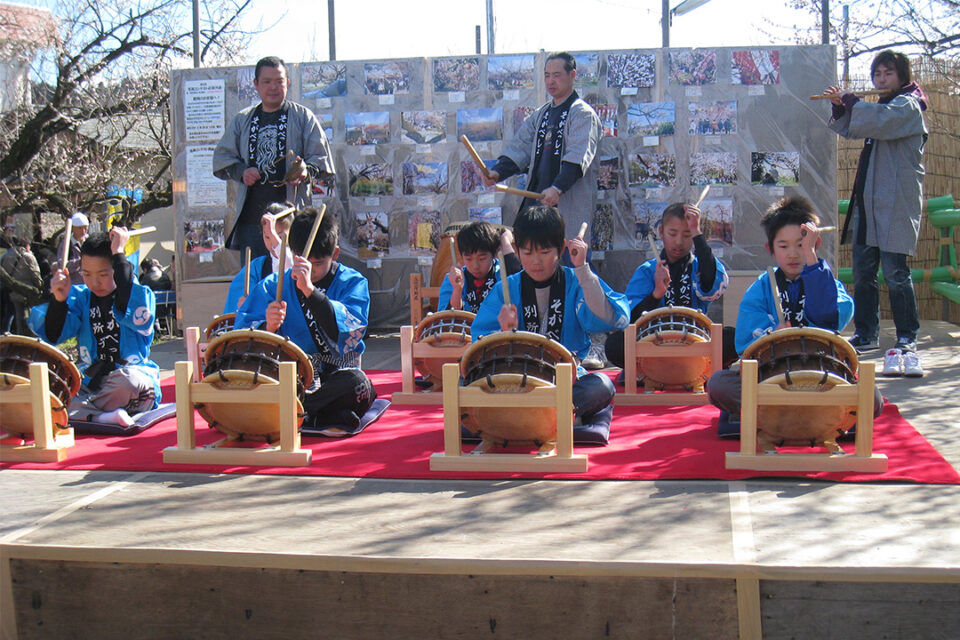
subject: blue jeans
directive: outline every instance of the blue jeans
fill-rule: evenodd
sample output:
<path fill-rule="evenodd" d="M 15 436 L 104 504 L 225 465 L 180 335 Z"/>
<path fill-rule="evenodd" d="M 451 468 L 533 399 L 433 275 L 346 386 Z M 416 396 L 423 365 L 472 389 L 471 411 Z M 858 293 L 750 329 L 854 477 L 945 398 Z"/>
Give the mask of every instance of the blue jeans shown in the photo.
<path fill-rule="evenodd" d="M 884 278 L 888 287 L 891 307 L 898 341 L 916 342 L 919 325 L 919 314 L 910 270 L 907 264 L 907 255 L 882 251 L 877 247 L 853 244 L 853 265 L 854 295 L 855 309 L 854 318 L 856 334 L 868 339 L 877 339 L 879 331 L 879 301 L 878 266 L 882 267 Z"/>

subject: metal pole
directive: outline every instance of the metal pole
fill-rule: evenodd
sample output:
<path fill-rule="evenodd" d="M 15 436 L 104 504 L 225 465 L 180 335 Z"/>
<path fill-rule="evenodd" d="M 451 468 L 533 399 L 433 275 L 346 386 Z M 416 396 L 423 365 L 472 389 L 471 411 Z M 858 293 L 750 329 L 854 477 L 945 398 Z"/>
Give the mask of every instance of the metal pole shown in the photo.
<path fill-rule="evenodd" d="M 193 0 L 193 64 L 194 68 L 200 68 L 200 23 L 199 0 Z"/>
<path fill-rule="evenodd" d="M 486 12 L 487 34 L 487 55 L 495 53 L 495 35 L 494 28 L 493 5 L 493 0 L 486 0 Z"/>
<path fill-rule="evenodd" d="M 329 60 L 333 61 L 336 60 L 335 26 L 334 4 L 335 0 L 328 0 L 328 29 L 329 51 Z"/>
<path fill-rule="evenodd" d="M 849 47 L 848 36 L 849 14 L 849 6 L 845 3 L 842 8 L 843 22 L 842 28 L 843 48 L 843 86 L 846 88 L 849 84 Z"/>
<path fill-rule="evenodd" d="M 482 53 L 481 46 L 481 26 L 476 24 L 475 31 L 475 48 L 478 55 Z"/>
<path fill-rule="evenodd" d="M 829 21 L 830 5 L 829 0 L 821 0 L 821 30 L 822 44 L 830 44 L 829 25 Z"/>
<path fill-rule="evenodd" d="M 662 25 L 662 47 L 668 49 L 670 40 L 669 38 L 670 20 L 669 0 L 662 0 L 662 17 L 661 21 Z"/>

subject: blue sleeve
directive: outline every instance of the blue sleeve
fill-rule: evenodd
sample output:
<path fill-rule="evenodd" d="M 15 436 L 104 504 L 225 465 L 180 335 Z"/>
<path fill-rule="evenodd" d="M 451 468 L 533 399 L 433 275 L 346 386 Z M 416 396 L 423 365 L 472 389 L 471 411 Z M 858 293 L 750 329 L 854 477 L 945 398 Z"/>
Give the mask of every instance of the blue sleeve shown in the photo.
<path fill-rule="evenodd" d="M 710 257 L 713 261 L 716 271 L 712 286 L 708 290 L 703 290 L 700 282 L 699 261 L 695 259 L 694 261 L 692 279 L 694 295 L 704 303 L 699 305 L 701 311 L 706 313 L 709 303 L 721 297 L 729 283 L 729 278 L 723 265 L 716 257 Z"/>
<path fill-rule="evenodd" d="M 334 309 L 339 333 L 339 348 L 341 355 L 350 352 L 362 353 L 364 349 L 363 338 L 367 328 L 370 300 L 367 280 L 363 275 L 355 271 L 344 273 L 342 286 L 332 287 L 328 292 L 328 297 Z"/>
<path fill-rule="evenodd" d="M 739 306 L 735 336 L 735 346 L 737 351 L 740 355 L 752 342 L 775 329 L 777 325 L 777 317 L 767 275 L 765 271 L 758 278 L 746 291 Z"/>
<path fill-rule="evenodd" d="M 817 264 L 805 266 L 801 274 L 801 279 L 804 285 L 805 299 L 804 309 L 806 320 L 812 326 L 832 331 L 840 331 L 849 323 L 853 314 L 853 301 L 841 283 L 835 279 L 823 259 L 819 259 Z"/>
<path fill-rule="evenodd" d="M 625 294 L 629 307 L 631 310 L 653 292 L 654 288 L 654 276 L 657 259 L 652 259 L 643 263 L 636 269 L 627 286 Z"/>
<path fill-rule="evenodd" d="M 68 310 L 60 336 L 48 336 L 46 332 L 46 317 L 48 309 L 48 303 L 43 303 L 32 308 L 28 319 L 28 325 L 41 340 L 52 345 L 57 345 L 77 336 L 82 324 L 82 310 L 84 296 L 80 295 L 79 285 L 72 285 L 66 302 Z"/>
<path fill-rule="evenodd" d="M 258 283 L 256 287 L 252 289 L 249 296 L 238 310 L 234 325 L 234 329 L 259 328 L 265 321 L 265 314 L 268 304 L 276 298 L 277 274 L 272 274 Z"/>
<path fill-rule="evenodd" d="M 135 333 L 138 337 L 139 346 L 149 352 L 149 347 L 152 342 L 155 323 L 155 311 L 156 307 L 155 294 L 150 288 L 139 284 L 133 284 L 125 313 L 119 320 L 120 328 L 125 328 Z M 128 354 L 121 354 L 124 358 Z"/>
<path fill-rule="evenodd" d="M 579 293 L 576 305 L 577 318 L 581 326 L 588 333 L 605 333 L 625 329 L 629 323 L 630 311 L 626 295 L 614 291 L 603 280 L 598 278 L 601 287 L 614 311 L 615 316 L 614 323 L 610 324 L 595 315 L 589 308 L 584 299 L 582 291 L 578 284 Z M 567 277 L 577 280 L 571 269 Z"/>
<path fill-rule="evenodd" d="M 453 289 L 452 285 L 449 280 L 449 277 L 445 275 L 440 287 L 438 298 L 437 310 L 442 311 L 450 309 L 450 300 Z M 468 311 L 472 311 L 464 301 L 463 308 Z"/>

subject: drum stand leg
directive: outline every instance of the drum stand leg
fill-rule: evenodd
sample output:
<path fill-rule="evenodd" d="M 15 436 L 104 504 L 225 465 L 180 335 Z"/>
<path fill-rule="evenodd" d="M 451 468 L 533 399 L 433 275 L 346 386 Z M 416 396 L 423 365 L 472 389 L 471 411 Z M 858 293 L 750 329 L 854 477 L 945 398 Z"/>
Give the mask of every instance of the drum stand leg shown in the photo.
<path fill-rule="evenodd" d="M 8 445 L 0 445 L 0 460 L 11 462 L 58 462 L 67 458 L 67 448 L 74 446 L 74 436 L 73 429 L 68 429 L 66 433 L 55 436 L 50 404 L 49 377 L 47 362 L 36 362 L 29 365 L 29 384 L 18 384 L 0 392 L 0 404 L 30 404 L 34 439 L 33 444 Z"/>
<path fill-rule="evenodd" d="M 430 468 L 435 471 L 539 472 L 582 473 L 588 470 L 588 459 L 585 454 L 573 454 L 573 413 L 572 390 L 574 367 L 567 363 L 556 365 L 556 384 L 537 388 L 524 393 L 512 394 L 492 394 L 481 389 L 459 386 L 459 363 L 448 363 L 443 366 L 444 452 L 431 455 Z M 516 407 L 520 409 L 530 407 L 557 407 L 557 439 L 554 453 L 544 456 L 546 444 L 536 456 L 525 453 L 478 453 L 485 442 L 473 450 L 478 455 L 464 455 L 460 428 L 462 408 L 474 406 Z"/>
<path fill-rule="evenodd" d="M 776 385 L 761 385 L 758 381 L 758 363 L 755 359 L 741 360 L 741 447 L 739 452 L 727 452 L 725 462 L 726 469 L 815 472 L 824 471 L 849 471 L 867 473 L 881 473 L 887 471 L 888 461 L 886 455 L 872 453 L 875 369 L 874 363 L 860 363 L 857 383 L 852 385 L 838 385 L 828 391 L 788 391 Z M 858 408 L 855 453 L 791 453 L 757 454 L 757 421 L 758 407 L 763 405 L 806 406 L 847 406 L 855 403 Z"/>
<path fill-rule="evenodd" d="M 462 357 L 471 344 L 469 340 L 460 346 L 446 346 L 440 347 L 429 344 L 414 342 L 414 328 L 410 326 L 402 326 L 400 333 L 401 355 L 401 391 L 394 393 L 391 399 L 394 404 L 429 405 L 438 405 L 443 403 L 443 394 L 436 390 L 417 391 L 414 378 L 416 370 L 414 364 L 415 358 L 435 358 L 444 361 L 457 360 Z M 443 388 L 447 387 L 444 381 Z"/>
<path fill-rule="evenodd" d="M 190 361 L 176 362 L 177 446 L 166 448 L 163 453 L 164 463 L 187 464 L 217 464 L 259 466 L 310 466 L 313 451 L 301 448 L 298 426 L 296 396 L 297 366 L 296 362 L 282 362 L 279 366 L 279 384 L 264 384 L 248 390 L 223 390 L 202 382 L 192 382 L 194 374 L 194 363 Z M 196 447 L 194 411 L 195 405 L 204 402 L 216 402 L 276 404 L 279 410 L 280 428 L 280 447 L 273 444 L 258 448 L 236 448 L 228 446 L 235 438 L 227 437 L 207 447 Z"/>

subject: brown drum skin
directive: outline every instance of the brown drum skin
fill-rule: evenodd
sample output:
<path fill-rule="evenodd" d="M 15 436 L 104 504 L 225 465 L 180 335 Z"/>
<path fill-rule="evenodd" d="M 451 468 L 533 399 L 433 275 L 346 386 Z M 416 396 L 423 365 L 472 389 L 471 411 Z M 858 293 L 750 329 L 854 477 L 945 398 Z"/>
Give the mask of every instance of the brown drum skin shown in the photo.
<path fill-rule="evenodd" d="M 858 361 L 856 351 L 845 339 L 829 331 L 811 327 L 781 329 L 758 339 L 744 351 L 743 358 L 758 360 L 759 380 L 760 384 L 776 384 L 789 391 L 826 391 L 838 385 L 855 384 Z M 835 449 L 835 438 L 853 426 L 856 421 L 857 406 L 824 406 L 820 407 L 766 405 L 758 407 L 758 447 L 764 451 L 783 445 L 815 445 Z"/>
<path fill-rule="evenodd" d="M 462 385 L 482 389 L 486 392 L 504 394 L 504 407 L 463 407 L 461 419 L 464 426 L 487 442 L 499 445 L 522 443 L 543 444 L 556 441 L 557 412 L 555 407 L 524 407 L 510 406 L 509 395 L 528 392 L 535 388 L 555 384 L 557 364 L 567 363 L 576 368 L 574 357 L 562 344 L 535 333 L 518 331 L 490 334 L 474 342 L 465 352 L 461 361 Z"/>
<path fill-rule="evenodd" d="M 69 419 L 68 410 L 70 402 L 80 389 L 82 379 L 78 369 L 63 352 L 39 339 L 13 335 L 1 335 L 0 340 L 0 392 L 18 384 L 29 384 L 29 365 L 33 362 L 46 362 L 48 369 L 49 397 L 55 436 L 67 432 Z M 33 434 L 32 407 L 30 403 L 7 403 L 2 406 L 0 420 L 0 431 L 21 436 Z"/>
<path fill-rule="evenodd" d="M 471 325 L 475 317 L 474 313 L 461 310 L 447 310 L 427 315 L 416 327 L 414 333 L 414 341 L 436 347 L 461 347 L 471 343 Z M 447 358 L 414 358 L 414 365 L 425 379 L 433 383 L 431 389 L 437 391 L 442 390 L 442 366 L 447 363 L 459 361 L 458 355 Z"/>
<path fill-rule="evenodd" d="M 236 317 L 236 313 L 233 312 L 225 314 L 219 315 L 214 318 L 205 330 L 205 337 L 208 342 L 218 336 L 233 330 Z"/>
<path fill-rule="evenodd" d="M 688 345 L 709 342 L 711 338 L 711 320 L 699 310 L 686 307 L 670 306 L 644 312 L 637 321 L 637 341 L 653 343 L 660 346 L 682 348 Z M 638 377 L 651 384 L 656 389 L 667 389 L 702 390 L 704 384 L 711 374 L 711 359 L 706 356 L 691 356 L 687 357 L 640 357 L 637 365 Z"/>
<path fill-rule="evenodd" d="M 279 383 L 279 363 L 290 361 L 297 363 L 297 428 L 302 424 L 304 391 L 313 384 L 313 369 L 309 359 L 299 347 L 288 339 L 269 332 L 249 329 L 224 332 L 207 345 L 203 383 L 208 383 L 219 389 L 242 390 L 252 389 L 262 384 Z M 197 406 L 198 411 L 211 427 L 237 439 L 274 441 L 280 438 L 279 406 L 274 403 L 218 403 L 209 401 Z"/>

